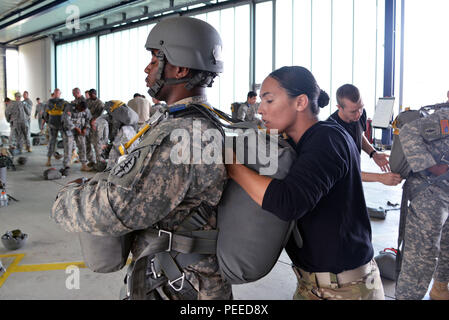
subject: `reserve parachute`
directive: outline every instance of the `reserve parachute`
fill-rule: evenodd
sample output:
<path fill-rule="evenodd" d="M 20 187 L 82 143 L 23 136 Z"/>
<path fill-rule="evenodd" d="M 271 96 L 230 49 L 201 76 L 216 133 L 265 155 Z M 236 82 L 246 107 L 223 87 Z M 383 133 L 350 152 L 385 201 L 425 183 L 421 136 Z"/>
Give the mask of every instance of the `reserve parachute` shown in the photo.
<path fill-rule="evenodd" d="M 241 284 L 256 281 L 268 274 L 274 266 L 287 242 L 292 231 L 296 226 L 296 221 L 290 222 L 285 222 L 273 214 L 264 210 L 256 203 L 250 197 L 235 181 L 229 180 L 218 207 L 217 222 L 218 232 L 217 249 L 217 257 L 222 275 L 230 284 Z M 274 171 L 266 175 L 273 178 L 282 179 L 286 176 L 296 156 L 295 151 L 286 142 L 268 134 L 266 135 L 261 131 L 249 130 L 234 139 L 244 141 L 244 159 L 243 164 L 261 174 L 267 169 L 267 164 L 277 163 Z M 265 164 L 261 162 L 261 155 L 268 155 Z M 277 150 L 273 153 L 272 147 L 274 143 Z M 266 148 L 263 152 L 260 148 Z"/>

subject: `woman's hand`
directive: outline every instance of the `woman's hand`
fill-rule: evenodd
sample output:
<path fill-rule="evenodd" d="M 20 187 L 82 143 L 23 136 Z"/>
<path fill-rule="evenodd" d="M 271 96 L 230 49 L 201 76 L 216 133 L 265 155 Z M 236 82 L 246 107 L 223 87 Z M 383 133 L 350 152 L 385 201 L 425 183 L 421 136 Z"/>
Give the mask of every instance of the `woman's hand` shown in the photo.
<path fill-rule="evenodd" d="M 256 172 L 237 162 L 235 153 L 232 150 L 233 154 L 233 161 L 229 164 L 225 164 L 227 170 L 228 176 L 232 179 L 243 188 L 252 199 L 260 206 L 262 206 L 263 199 L 265 194 L 265 192 L 272 179 L 268 177 L 260 175 Z M 226 150 L 226 152 L 232 152 L 227 150 Z M 230 157 L 225 158 L 229 159 Z"/>
<path fill-rule="evenodd" d="M 379 153 L 375 152 L 373 156 L 373 159 L 378 166 L 380 167 L 383 172 L 390 172 L 389 160 L 388 159 L 389 155 L 384 153 Z"/>

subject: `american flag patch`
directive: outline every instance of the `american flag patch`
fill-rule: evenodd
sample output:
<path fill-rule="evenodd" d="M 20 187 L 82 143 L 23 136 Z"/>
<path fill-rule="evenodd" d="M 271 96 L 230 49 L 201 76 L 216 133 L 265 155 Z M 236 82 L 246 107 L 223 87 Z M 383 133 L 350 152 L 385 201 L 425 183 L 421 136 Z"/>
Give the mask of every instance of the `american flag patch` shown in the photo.
<path fill-rule="evenodd" d="M 440 123 L 441 128 L 442 132 L 442 135 L 448 135 L 449 133 L 449 120 L 441 120 Z"/>

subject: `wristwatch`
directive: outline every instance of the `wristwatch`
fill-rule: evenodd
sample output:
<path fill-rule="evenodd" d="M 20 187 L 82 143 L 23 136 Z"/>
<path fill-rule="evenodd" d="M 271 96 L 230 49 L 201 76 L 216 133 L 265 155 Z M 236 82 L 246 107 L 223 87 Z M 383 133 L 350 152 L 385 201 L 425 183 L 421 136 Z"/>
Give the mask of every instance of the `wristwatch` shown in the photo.
<path fill-rule="evenodd" d="M 376 149 L 375 151 L 374 149 L 369 155 L 370 158 L 372 158 L 375 153 L 377 153 Z"/>

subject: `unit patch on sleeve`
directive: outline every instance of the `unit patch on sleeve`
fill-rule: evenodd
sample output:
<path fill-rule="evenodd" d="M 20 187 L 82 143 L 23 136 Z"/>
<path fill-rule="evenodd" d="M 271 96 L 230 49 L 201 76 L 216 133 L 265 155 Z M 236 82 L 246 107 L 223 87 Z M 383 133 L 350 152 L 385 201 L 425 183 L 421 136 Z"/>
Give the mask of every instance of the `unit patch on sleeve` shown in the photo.
<path fill-rule="evenodd" d="M 449 120 L 441 120 L 440 123 L 441 128 L 442 132 L 442 135 L 448 135 L 449 133 Z"/>

